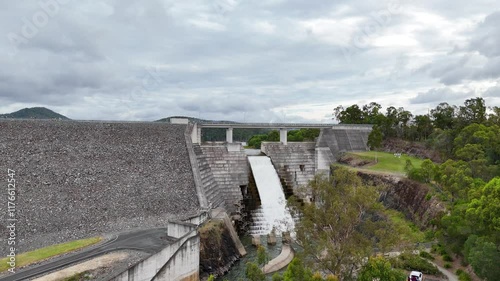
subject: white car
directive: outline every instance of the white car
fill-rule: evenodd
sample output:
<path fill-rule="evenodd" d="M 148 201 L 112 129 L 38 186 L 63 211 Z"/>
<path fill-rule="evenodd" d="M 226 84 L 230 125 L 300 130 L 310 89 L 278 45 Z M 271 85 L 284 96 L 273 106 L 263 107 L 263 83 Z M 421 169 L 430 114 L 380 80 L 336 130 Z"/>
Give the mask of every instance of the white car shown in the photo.
<path fill-rule="evenodd" d="M 408 277 L 407 281 L 423 281 L 423 274 L 421 272 L 417 271 L 412 271 Z"/>

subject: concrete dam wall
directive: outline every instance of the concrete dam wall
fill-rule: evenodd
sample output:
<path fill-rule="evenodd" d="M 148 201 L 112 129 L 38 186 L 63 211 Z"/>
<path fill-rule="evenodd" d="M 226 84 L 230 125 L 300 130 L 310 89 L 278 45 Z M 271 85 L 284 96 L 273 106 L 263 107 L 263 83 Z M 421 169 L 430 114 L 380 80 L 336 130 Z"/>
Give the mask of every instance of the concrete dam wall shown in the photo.
<path fill-rule="evenodd" d="M 368 151 L 367 143 L 368 137 L 371 131 L 371 126 L 361 125 L 339 125 L 338 127 L 322 129 L 320 134 L 316 142 L 290 142 L 286 145 L 274 142 L 262 142 L 262 152 L 271 158 L 274 166 L 278 173 L 284 185 L 287 189 L 292 190 L 300 186 L 305 185 L 314 178 L 315 174 L 323 172 L 328 173 L 332 163 L 336 162 L 338 157 L 344 152 L 353 151 Z"/>
<path fill-rule="evenodd" d="M 206 197 L 212 208 L 223 207 L 228 213 L 233 215 L 239 213 L 240 205 L 243 199 L 241 190 L 241 186 L 248 186 L 249 168 L 246 156 L 243 149 L 239 144 L 225 145 L 222 143 L 208 143 L 201 145 L 193 145 L 196 154 L 204 192 Z"/>
<path fill-rule="evenodd" d="M 24 120 L 0 120 L 0 171 L 15 170 L 17 197 L 17 231 L 18 251 L 21 252 L 71 240 L 139 227 L 144 228 L 163 226 L 170 220 L 197 213 L 200 208 L 185 137 L 187 125 L 176 125 L 161 123 L 128 123 Z M 7 196 L 0 196 L 1 231 L 6 232 L 6 217 Z M 4 255 L 7 247 L 3 247 L 0 254 Z M 6 243 L 3 236 L 0 243 Z"/>

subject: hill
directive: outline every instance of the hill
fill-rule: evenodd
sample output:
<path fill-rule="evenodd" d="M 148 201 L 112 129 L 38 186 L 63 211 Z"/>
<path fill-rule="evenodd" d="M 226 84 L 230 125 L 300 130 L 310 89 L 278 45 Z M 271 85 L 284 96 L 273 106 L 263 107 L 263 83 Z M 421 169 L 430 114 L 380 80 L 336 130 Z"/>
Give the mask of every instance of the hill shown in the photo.
<path fill-rule="evenodd" d="M 0 114 L 0 118 L 25 119 L 56 119 L 69 120 L 69 118 L 63 115 L 57 113 L 51 110 L 44 107 L 34 107 L 32 108 L 25 108 L 15 112 L 6 114 Z"/>

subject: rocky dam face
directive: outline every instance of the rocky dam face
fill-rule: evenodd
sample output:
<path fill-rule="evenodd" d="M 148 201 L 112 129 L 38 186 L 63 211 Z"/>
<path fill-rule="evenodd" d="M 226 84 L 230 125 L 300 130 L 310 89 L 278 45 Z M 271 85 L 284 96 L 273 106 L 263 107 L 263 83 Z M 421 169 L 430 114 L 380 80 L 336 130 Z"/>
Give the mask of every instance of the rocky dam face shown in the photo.
<path fill-rule="evenodd" d="M 8 169 L 14 170 L 16 182 L 17 239 L 19 252 L 81 238 L 136 228 L 148 228 L 166 225 L 168 219 L 177 218 L 196 213 L 200 209 L 185 137 L 187 126 L 162 123 L 128 123 L 24 120 L 0 120 L 0 169 L 6 178 Z M 6 231 L 7 194 L 0 196 L 1 221 L 0 230 Z M 1 254 L 5 255 L 6 247 L 2 247 Z M 3 236 L 0 243 L 6 243 Z"/>

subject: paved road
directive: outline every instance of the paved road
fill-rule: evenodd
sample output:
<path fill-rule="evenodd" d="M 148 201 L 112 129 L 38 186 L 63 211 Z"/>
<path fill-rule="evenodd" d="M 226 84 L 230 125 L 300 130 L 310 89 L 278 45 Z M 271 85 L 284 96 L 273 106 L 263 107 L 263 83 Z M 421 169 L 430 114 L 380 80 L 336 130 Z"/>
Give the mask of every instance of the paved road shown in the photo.
<path fill-rule="evenodd" d="M 152 254 L 156 253 L 167 245 L 174 241 L 174 238 L 168 237 L 166 228 L 160 228 L 156 229 L 152 229 L 129 232 L 117 235 L 112 239 L 100 245 L 54 261 L 50 263 L 34 267 L 30 267 L 25 270 L 0 278 L 0 281 L 9 281 L 26 280 L 42 274 L 45 274 L 60 268 L 108 253 L 113 251 L 122 250 L 136 250 L 146 252 Z"/>

